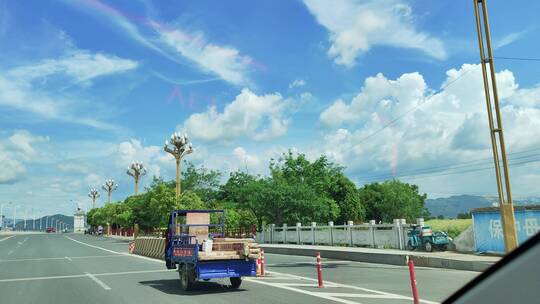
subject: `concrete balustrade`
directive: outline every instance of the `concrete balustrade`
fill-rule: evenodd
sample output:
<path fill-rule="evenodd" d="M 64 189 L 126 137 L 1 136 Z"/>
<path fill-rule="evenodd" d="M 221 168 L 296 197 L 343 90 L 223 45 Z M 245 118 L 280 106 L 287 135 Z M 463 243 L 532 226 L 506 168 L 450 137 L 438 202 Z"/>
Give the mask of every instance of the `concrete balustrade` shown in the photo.
<path fill-rule="evenodd" d="M 259 243 L 276 244 L 298 244 L 321 245 L 337 245 L 358 246 L 378 248 L 391 248 L 404 250 L 408 241 L 407 232 L 410 226 L 405 219 L 395 219 L 392 224 L 377 224 L 375 220 L 371 220 L 367 223 L 361 224 L 354 224 L 353 221 L 348 221 L 342 225 L 335 225 L 333 221 L 328 222 L 327 225 L 318 225 L 314 221 L 308 226 L 303 226 L 300 222 L 293 226 L 288 226 L 286 223 L 279 227 L 274 224 L 265 225 L 260 233 L 258 232 L 256 238 Z M 423 218 L 419 218 L 416 223 L 420 224 L 424 222 Z"/>

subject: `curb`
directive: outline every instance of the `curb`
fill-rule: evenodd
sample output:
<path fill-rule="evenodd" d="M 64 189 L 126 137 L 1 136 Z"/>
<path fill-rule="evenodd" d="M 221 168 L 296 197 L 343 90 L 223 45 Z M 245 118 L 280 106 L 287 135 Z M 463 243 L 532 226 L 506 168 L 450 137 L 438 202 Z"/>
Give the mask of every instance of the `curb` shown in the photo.
<path fill-rule="evenodd" d="M 314 257 L 317 252 L 320 252 L 322 257 L 327 258 L 370 263 L 406 266 L 407 261 L 405 257 L 409 256 L 413 261 L 415 266 L 424 267 L 439 268 L 470 271 L 482 272 L 489 268 L 495 262 L 483 261 L 468 261 L 445 258 L 411 254 L 377 253 L 337 250 L 320 248 L 319 249 L 280 247 L 268 247 L 261 243 L 260 247 L 264 249 L 265 253 L 306 256 Z"/>

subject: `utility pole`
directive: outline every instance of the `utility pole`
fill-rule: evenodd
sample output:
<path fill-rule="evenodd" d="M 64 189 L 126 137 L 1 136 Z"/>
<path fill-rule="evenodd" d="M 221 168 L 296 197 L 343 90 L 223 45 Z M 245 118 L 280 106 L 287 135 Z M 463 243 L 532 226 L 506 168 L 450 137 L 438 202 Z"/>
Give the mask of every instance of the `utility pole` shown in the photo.
<path fill-rule="evenodd" d="M 132 162 L 132 163 L 127 169 L 126 173 L 134 178 L 134 195 L 138 195 L 139 178 L 147 173 L 142 162 Z"/>
<path fill-rule="evenodd" d="M 170 154 L 175 158 L 176 162 L 176 197 L 178 198 L 181 193 L 181 167 L 180 169 L 181 160 L 183 157 L 193 152 L 192 144 L 188 140 L 187 135 L 182 135 L 177 132 L 175 132 L 171 135 L 170 140 L 165 140 L 164 151 Z"/>
<path fill-rule="evenodd" d="M 496 76 L 493 58 L 486 0 L 473 0 L 475 10 L 476 24 L 481 61 L 482 71 L 490 132 L 493 154 L 500 210 L 505 246 L 507 252 L 511 251 L 517 247 L 517 235 L 515 227 L 515 221 L 506 153 L 503 132 L 502 122 L 497 89 Z M 487 58 L 485 52 L 484 43 L 487 50 Z M 491 94 L 493 97 L 493 106 L 491 102 Z M 501 176 L 501 160 L 503 167 Z M 488 78 L 488 65 L 490 78 Z M 490 92 L 490 79 L 492 87 Z M 495 119 L 492 115 L 495 114 Z M 493 107 L 495 111 L 493 114 Z"/>

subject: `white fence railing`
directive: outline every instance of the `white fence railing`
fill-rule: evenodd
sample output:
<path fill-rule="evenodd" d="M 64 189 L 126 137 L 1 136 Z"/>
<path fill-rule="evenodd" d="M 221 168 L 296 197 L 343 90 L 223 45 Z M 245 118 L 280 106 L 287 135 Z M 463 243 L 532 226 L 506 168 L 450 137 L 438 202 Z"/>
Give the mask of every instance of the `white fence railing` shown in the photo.
<path fill-rule="evenodd" d="M 374 220 L 369 221 L 369 223 L 356 225 L 351 221 L 343 225 L 335 225 L 331 222 L 323 226 L 313 223 L 309 226 L 302 226 L 300 222 L 293 226 L 276 226 L 272 224 L 264 226 L 262 232 L 258 232 L 256 237 L 259 243 L 280 244 L 336 245 L 357 246 L 379 248 L 386 248 L 405 249 L 408 240 L 407 231 L 410 225 L 406 223 L 405 219 L 395 219 L 392 224 L 376 224 Z M 423 219 L 419 218 L 416 223 L 423 225 Z"/>

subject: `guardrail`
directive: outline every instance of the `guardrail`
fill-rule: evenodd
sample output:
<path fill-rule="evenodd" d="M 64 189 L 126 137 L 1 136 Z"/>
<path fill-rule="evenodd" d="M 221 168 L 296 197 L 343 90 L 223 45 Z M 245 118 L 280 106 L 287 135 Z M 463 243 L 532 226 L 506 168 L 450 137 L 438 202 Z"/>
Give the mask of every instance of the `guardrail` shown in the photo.
<path fill-rule="evenodd" d="M 262 232 L 257 232 L 256 238 L 259 243 L 280 244 L 299 244 L 322 245 L 338 245 L 383 248 L 406 249 L 408 239 L 407 232 L 410 226 L 405 219 L 395 219 L 392 224 L 378 224 L 373 220 L 365 224 L 354 224 L 350 221 L 343 225 L 334 225 L 333 221 L 325 225 L 318 225 L 313 221 L 310 226 L 303 226 L 300 222 L 293 226 L 276 226 L 273 224 L 263 226 Z M 424 219 L 418 218 L 417 224 L 423 225 Z"/>
<path fill-rule="evenodd" d="M 165 243 L 165 238 L 143 237 L 139 237 L 134 240 L 135 244 L 133 253 L 141 255 L 160 259 L 164 259 Z"/>

